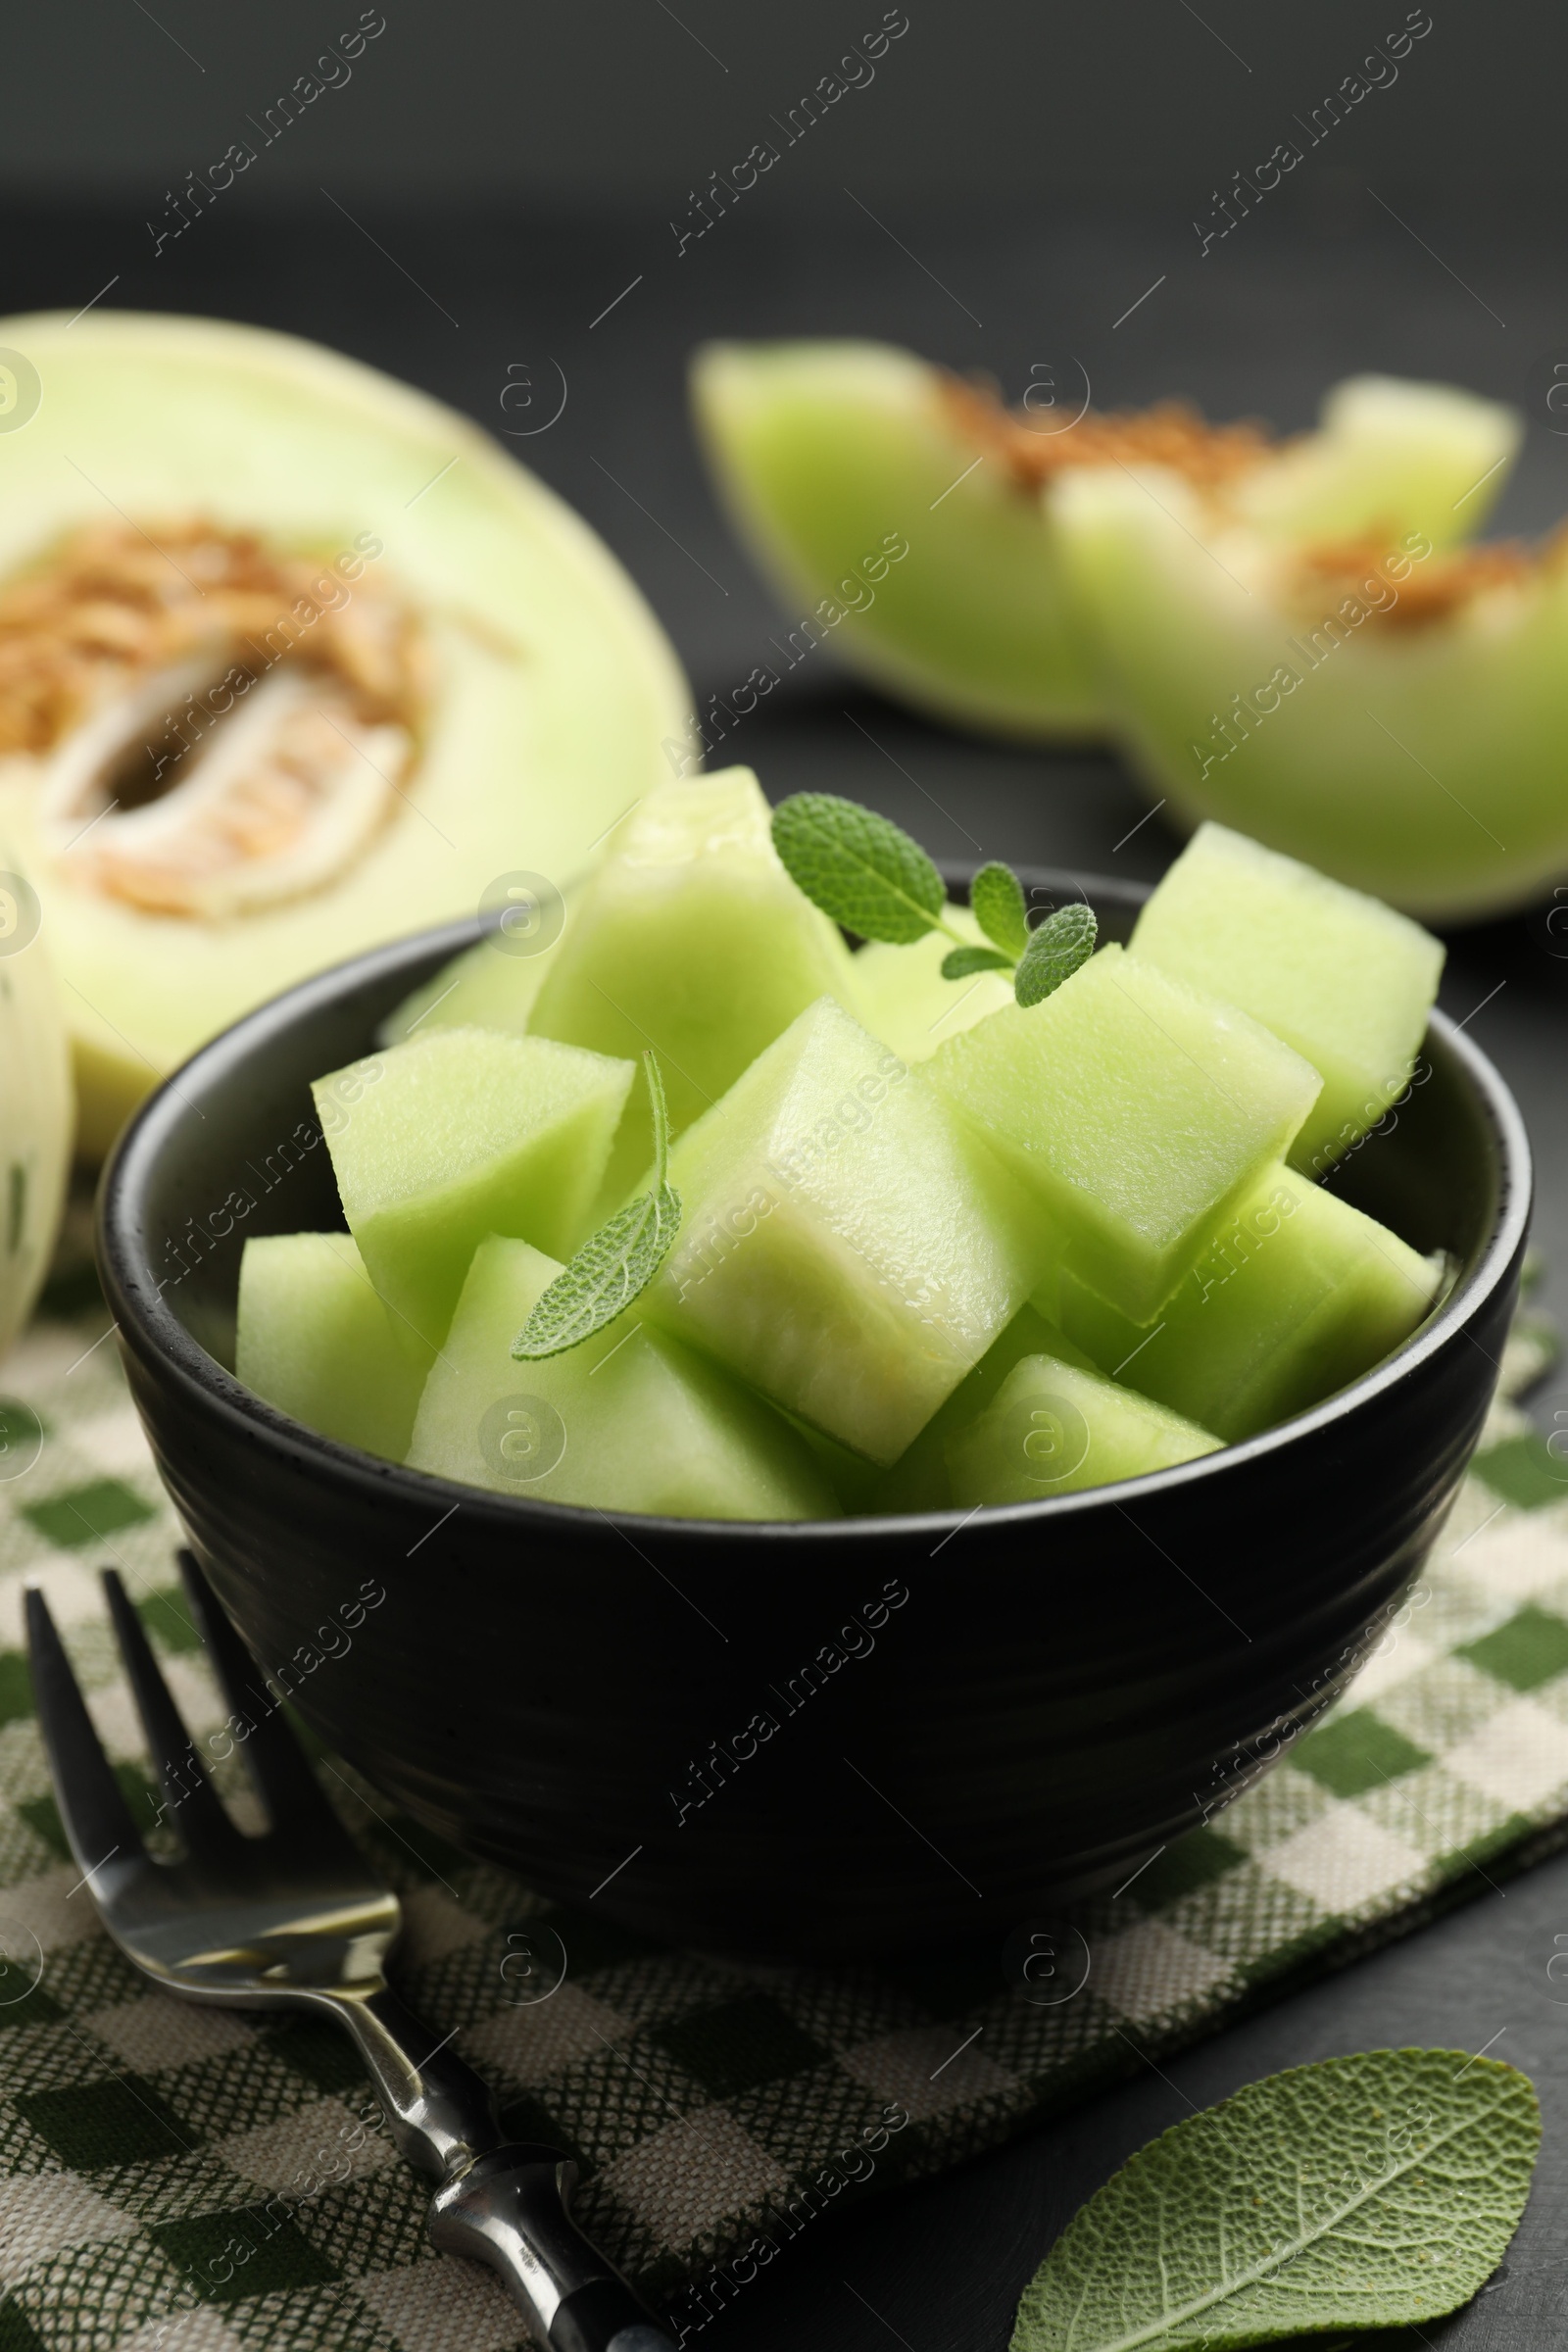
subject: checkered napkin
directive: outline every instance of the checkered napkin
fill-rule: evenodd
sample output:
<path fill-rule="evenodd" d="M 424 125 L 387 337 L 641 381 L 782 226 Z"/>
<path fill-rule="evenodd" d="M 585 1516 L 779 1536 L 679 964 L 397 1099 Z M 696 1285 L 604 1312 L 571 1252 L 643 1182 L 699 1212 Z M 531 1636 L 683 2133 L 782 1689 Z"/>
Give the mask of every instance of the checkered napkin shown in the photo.
<path fill-rule="evenodd" d="M 1568 1465 L 1500 1402 L 1437 1553 L 1386 1641 L 1335 1713 L 1212 1825 L 1194 1831 L 1080 1922 L 1090 1972 L 1080 1990 L 1065 1947 L 1050 1980 L 1024 1958 L 1009 1989 L 996 1954 L 965 1967 L 925 1962 L 825 1971 L 669 1950 L 541 1899 L 433 1838 L 322 1758 L 324 1785 L 406 1906 L 406 1994 L 496 2086 L 510 2130 L 568 2148 L 582 2165 L 581 2220 L 687 2333 L 749 2286 L 786 2241 L 851 2194 L 948 2167 L 1204 2032 L 1298 1977 L 1335 1965 L 1568 1838 Z M 423 2232 L 427 2191 L 395 2156 L 347 2045 L 326 2028 L 185 2006 L 148 1988 L 107 1942 L 67 1850 L 35 1730 L 20 1622 L 24 1580 L 42 1583 L 135 1812 L 150 1823 L 155 1805 L 94 1572 L 118 1562 L 198 1734 L 222 1718 L 174 1582 L 175 1530 L 125 1394 L 102 1310 L 37 1323 L 0 1372 L 12 1403 L 0 1420 L 0 2352 L 502 2352 L 521 2341 L 517 2315 L 488 2275 L 429 2251 Z M 1511 1342 L 1503 1388 L 1516 1396 L 1549 1360 L 1550 1337 L 1524 1315 Z M 243 1822 L 251 1807 L 238 1758 L 214 1775 Z"/>

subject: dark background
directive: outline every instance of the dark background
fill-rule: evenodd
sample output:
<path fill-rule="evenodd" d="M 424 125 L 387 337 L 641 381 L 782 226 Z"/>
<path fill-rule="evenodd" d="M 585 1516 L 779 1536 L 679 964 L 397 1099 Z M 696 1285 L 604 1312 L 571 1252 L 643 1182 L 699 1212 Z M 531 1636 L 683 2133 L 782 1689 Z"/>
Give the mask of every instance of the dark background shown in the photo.
<path fill-rule="evenodd" d="M 1016 399 L 1038 369 L 1086 370 L 1100 407 L 1182 392 L 1213 413 L 1307 424 L 1326 386 L 1352 368 L 1446 378 L 1517 403 L 1530 431 L 1494 528 L 1537 533 L 1568 510 L 1568 445 L 1545 398 L 1568 343 L 1568 145 L 1560 128 L 1568 21 L 1542 6 L 1461 13 L 1441 0 L 1391 86 L 1373 90 L 1230 235 L 1200 250 L 1219 193 L 1270 154 L 1406 15 L 1405 8 L 1172 0 L 1073 11 L 908 0 L 908 29 L 810 131 L 786 147 L 777 122 L 882 16 L 881 6 L 722 10 L 711 0 L 628 0 L 554 10 L 384 4 L 385 26 L 333 88 L 266 144 L 266 112 L 360 16 L 352 2 L 239 10 L 207 0 L 68 4 L 7 17 L 0 306 L 187 310 L 260 321 L 326 341 L 434 391 L 495 430 L 590 518 L 634 573 L 677 643 L 699 698 L 746 675 L 780 621 L 712 506 L 684 419 L 683 358 L 703 337 L 868 333 L 993 375 Z M 1556 1864 L 1208 2044 L 1003 2155 L 820 2224 L 701 2338 L 715 2351 L 1002 2352 L 1019 2290 L 1065 2218 L 1130 2150 L 1179 2117 L 1276 2066 L 1381 2043 L 1488 2044 L 1534 2075 L 1546 2107 L 1546 2147 L 1529 2216 L 1501 2279 L 1457 2322 L 1423 2337 L 1473 2352 L 1564 2339 L 1568 2024 L 1544 1972 L 1568 1916 L 1568 1864 Z M 1153 877 L 1175 846 L 1110 757 L 985 747 L 913 720 L 847 682 L 820 649 L 722 750 L 756 763 L 773 796 L 810 784 L 877 803 L 947 858 L 994 856 Z M 1568 1313 L 1568 1098 L 1563 969 L 1540 908 L 1453 939 L 1445 997 L 1520 1091 L 1542 1161 L 1541 1235 L 1558 1316 Z M 759 186 L 681 252 L 695 193 L 766 137 L 782 152 Z M 177 192 L 244 138 L 257 160 L 178 234 Z M 1539 1400 L 1545 1427 L 1568 1394 L 1560 1379 Z"/>

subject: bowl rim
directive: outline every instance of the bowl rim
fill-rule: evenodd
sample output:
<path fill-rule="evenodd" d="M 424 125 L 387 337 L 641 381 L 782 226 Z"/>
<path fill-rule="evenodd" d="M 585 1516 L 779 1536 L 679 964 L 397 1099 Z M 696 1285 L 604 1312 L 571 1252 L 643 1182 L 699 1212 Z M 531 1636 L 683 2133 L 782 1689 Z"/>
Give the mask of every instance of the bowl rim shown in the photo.
<path fill-rule="evenodd" d="M 1427 1032 L 1455 1059 L 1497 1142 L 1500 1182 L 1496 1218 L 1474 1263 L 1408 1340 L 1369 1372 L 1301 1413 L 1212 1453 L 1137 1478 L 1024 1502 L 941 1511 L 782 1521 L 697 1519 L 562 1503 L 501 1493 L 387 1461 L 312 1430 L 247 1389 L 195 1340 L 164 1298 L 165 1283 L 150 1291 L 134 1268 L 151 1266 L 137 1249 L 147 1184 L 189 1099 L 179 1082 L 242 1060 L 252 1045 L 360 985 L 434 957 L 449 961 L 494 927 L 470 917 L 425 929 L 354 955 L 265 1002 L 206 1043 L 149 1095 L 116 1141 L 99 1183 L 95 1221 L 99 1272 L 122 1350 L 131 1350 L 196 1407 L 320 1475 L 431 1510 L 436 1523 L 462 1505 L 472 1521 L 514 1534 L 526 1527 L 568 1534 L 591 1516 L 625 1536 L 627 1527 L 674 1536 L 687 1544 L 731 1544 L 740 1534 L 770 1542 L 895 1540 L 925 1530 L 947 1542 L 984 1511 L 986 1525 L 1053 1522 L 1219 1479 L 1230 1469 L 1302 1444 L 1401 1383 L 1465 1330 L 1509 1277 L 1528 1235 L 1533 1201 L 1533 1158 L 1523 1116 L 1500 1073 L 1458 1025 L 1434 1007 Z M 1048 867 L 1018 867 L 1025 889 L 1069 887 L 1073 895 L 1138 906 L 1153 886 Z M 970 869 L 954 863 L 946 877 L 966 886 Z"/>

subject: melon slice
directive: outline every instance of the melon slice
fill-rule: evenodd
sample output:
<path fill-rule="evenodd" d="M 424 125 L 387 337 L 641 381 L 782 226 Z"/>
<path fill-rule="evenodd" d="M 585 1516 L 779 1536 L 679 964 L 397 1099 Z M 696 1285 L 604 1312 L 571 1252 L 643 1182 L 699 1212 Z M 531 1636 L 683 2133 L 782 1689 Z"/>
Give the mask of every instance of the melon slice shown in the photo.
<path fill-rule="evenodd" d="M 1385 1114 L 1410 1077 L 1446 957 L 1443 944 L 1405 916 L 1221 826 L 1206 822 L 1163 878 L 1140 914 L 1129 949 L 1197 991 L 1238 1005 L 1293 1047 L 1319 1071 L 1324 1087 L 1291 1150 L 1292 1165 L 1319 1174 Z"/>
<path fill-rule="evenodd" d="M 412 1468 L 549 1502 L 701 1519 L 784 1520 L 837 1517 L 838 1504 L 802 1439 L 776 1414 L 676 1341 L 640 1320 L 637 1307 L 575 1348 L 539 1361 L 513 1361 L 510 1348 L 542 1292 L 561 1271 L 561 1264 L 519 1241 L 493 1236 L 476 1252 L 446 1341 L 425 1386 L 407 1460 Z"/>
<path fill-rule="evenodd" d="M 424 1375 L 404 1349 L 392 1343 L 392 1323 L 350 1235 L 308 1232 L 249 1238 L 244 1247 L 239 1279 L 235 1370 L 238 1379 L 259 1396 L 318 1433 L 390 1460 L 402 1461 L 410 1439 Z"/>
<path fill-rule="evenodd" d="M 1213 1228 L 1264 1170 L 1287 1152 L 1321 1087 L 1316 1073 L 1298 1054 L 1246 1014 L 1188 990 L 1151 964 L 1106 946 L 1041 1004 L 1004 1008 L 940 1048 L 928 1066 L 932 1085 L 1032 1192 L 1054 1234 L 1046 1246 L 1059 1266 L 1076 1274 L 1137 1321 L 1150 1321 L 1202 1251 Z"/>
<path fill-rule="evenodd" d="M 1436 546 L 1456 545 L 1480 529 L 1502 488 L 1524 438 L 1523 419 L 1515 410 L 1447 385 L 1368 374 L 1346 379 L 1324 395 L 1317 431 L 1289 440 L 1265 464 L 1240 473 L 1226 489 L 1225 503 L 1237 519 L 1273 536 L 1306 542 L 1360 538 L 1371 531 L 1393 536 L 1418 529 Z"/>
<path fill-rule="evenodd" d="M 645 1297 L 647 1313 L 838 1443 L 885 1466 L 897 1458 L 1023 1302 L 1044 1265 L 1037 1222 L 1026 1197 L 955 1120 L 918 1069 L 913 1072 L 828 999 L 805 1012 L 673 1149 L 668 1174 L 685 1206 L 675 1249 Z"/>
<path fill-rule="evenodd" d="M 638 1076 L 607 1182 L 607 1194 L 618 1201 L 647 1168 L 650 1114 L 640 1054 L 651 1046 L 661 1058 L 672 1135 L 677 1136 L 722 1096 L 754 1059 L 817 997 L 849 995 L 850 954 L 839 932 L 795 887 L 772 850 L 769 808 L 751 769 L 739 767 L 666 784 L 649 795 L 616 830 L 569 917 L 529 1021 L 534 1033 L 638 1061 Z"/>
<path fill-rule="evenodd" d="M 1352 378 L 1327 395 L 1318 431 L 1278 446 L 1257 426 L 1210 426 L 1178 404 L 1107 416 L 1078 409 L 1078 383 L 1033 384 L 1021 414 L 1010 414 L 992 396 L 895 347 L 851 341 L 710 346 L 694 362 L 691 389 L 700 436 L 738 527 L 798 621 L 784 641 L 789 665 L 824 639 L 847 665 L 938 714 L 1012 734 L 1058 737 L 1104 731 L 1107 714 L 1092 643 L 1055 540 L 1056 486 L 1082 470 L 1165 464 L 1212 514 L 1237 514 L 1285 539 L 1424 528 L 1438 545 L 1479 528 L 1522 435 L 1514 412 L 1456 390 L 1379 377 Z"/>
<path fill-rule="evenodd" d="M 417 1358 L 441 1345 L 475 1249 L 492 1231 L 532 1237 L 564 1258 L 587 1232 L 614 1132 L 632 1082 L 631 1064 L 540 1039 L 460 1028 L 416 1038 L 328 1075 L 313 1087 L 347 1222 L 401 1339 Z"/>
<path fill-rule="evenodd" d="M 948 1458 L 948 1442 L 979 1419 L 1017 1364 L 1027 1357 L 1046 1355 L 1093 1372 L 1095 1361 L 1032 1305 L 1025 1304 L 935 1414 L 898 1462 L 885 1472 L 857 1507 L 882 1512 L 935 1512 L 954 1507 L 955 1495 Z"/>
<path fill-rule="evenodd" d="M 1536 551 L 1487 545 L 1446 557 L 1419 535 L 1371 534 L 1358 541 L 1301 549 L 1270 542 L 1251 529 L 1217 529 L 1172 474 L 1142 480 L 1099 471 L 1062 484 L 1054 507 L 1060 544 L 1096 640 L 1118 735 L 1154 795 L 1189 822 L 1211 817 L 1426 920 L 1467 919 L 1528 903 L 1568 870 L 1568 800 L 1562 791 L 1563 748 L 1568 738 L 1568 553 L 1559 534 Z"/>
<path fill-rule="evenodd" d="M 908 1064 L 928 1059 L 948 1037 L 955 1036 L 1013 1000 L 1011 980 L 1002 972 L 980 972 L 958 983 L 943 978 L 941 967 L 954 943 L 940 932 L 932 931 L 910 944 L 868 943 L 852 957 L 850 1007 L 867 1030 Z M 951 904 L 943 909 L 946 924 L 976 944 L 984 942 L 980 927 L 967 907 Z"/>
<path fill-rule="evenodd" d="M 1444 1278 L 1442 1263 L 1421 1257 L 1392 1232 L 1286 1166 L 1273 1168 L 1215 1233 L 1208 1247 L 1151 1326 L 1138 1326 L 1073 1279 L 1047 1292 L 1063 1327 L 1103 1372 L 1207 1428 L 1227 1442 L 1237 1442 L 1305 1409 L 1369 1370 L 1403 1342 L 1431 1310 Z"/>
<path fill-rule="evenodd" d="M 564 886 L 612 820 L 667 772 L 661 739 L 682 733 L 690 699 L 668 646 L 633 585 L 583 523 L 468 420 L 378 373 L 301 341 L 236 324 L 98 311 L 0 321 L 0 343 L 26 354 L 44 388 L 40 407 L 0 436 L 0 815 L 37 888 L 75 1043 L 84 1150 L 101 1152 L 128 1108 L 204 1039 L 280 989 L 366 947 L 475 909 L 493 880 L 524 865 Z"/>
<path fill-rule="evenodd" d="M 1028 1502 L 1146 1475 L 1219 1450 L 1219 1441 L 1203 1429 L 1145 1397 L 1072 1362 L 1044 1352 L 1023 1358 L 1009 1374 L 987 1408 L 947 1443 L 954 1505 L 959 1508 Z"/>

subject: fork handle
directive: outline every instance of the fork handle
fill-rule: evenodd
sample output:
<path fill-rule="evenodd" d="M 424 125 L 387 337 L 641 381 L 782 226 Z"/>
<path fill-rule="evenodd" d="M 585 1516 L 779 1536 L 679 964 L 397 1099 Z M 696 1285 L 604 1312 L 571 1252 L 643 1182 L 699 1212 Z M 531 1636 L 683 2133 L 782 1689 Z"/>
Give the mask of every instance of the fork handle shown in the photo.
<path fill-rule="evenodd" d="M 429 2236 L 438 2250 L 460 2254 L 493 2269 L 554 2352 L 674 2352 L 670 2337 L 652 2323 L 630 2289 L 577 2230 L 566 2210 L 565 2193 L 576 2167 L 541 2159 L 539 2148 L 506 2145 L 476 2160 L 462 2176 L 438 2188 L 430 2209 Z"/>
<path fill-rule="evenodd" d="M 384 1982 L 360 1989 L 324 1988 L 311 2005 L 323 2007 L 348 2029 L 375 2083 L 397 2144 L 408 2163 L 439 2182 L 430 2208 L 429 2234 L 435 2247 L 483 2263 L 498 2275 L 549 2352 L 674 2352 L 669 2336 L 654 2325 L 630 2288 L 573 2224 L 566 2206 L 577 2167 L 549 2148 L 508 2142 L 498 2128 L 489 2086 L 444 2042 L 433 2045 L 430 2031 Z"/>

